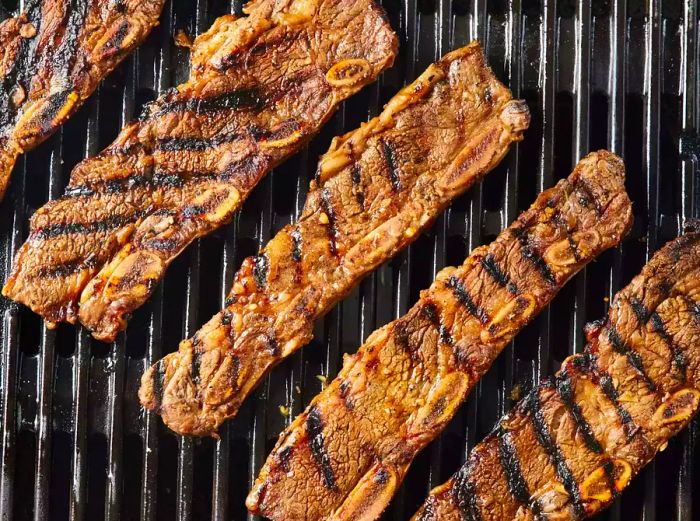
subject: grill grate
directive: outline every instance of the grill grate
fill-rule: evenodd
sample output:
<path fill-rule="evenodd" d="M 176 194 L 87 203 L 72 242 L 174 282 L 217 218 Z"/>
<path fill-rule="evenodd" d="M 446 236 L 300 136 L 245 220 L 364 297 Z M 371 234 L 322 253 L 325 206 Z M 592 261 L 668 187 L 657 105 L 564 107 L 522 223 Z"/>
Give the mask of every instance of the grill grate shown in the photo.
<path fill-rule="evenodd" d="M 576 160 L 590 149 L 606 147 L 625 156 L 636 223 L 622 250 L 607 253 L 567 286 L 554 305 L 527 328 L 503 354 L 440 438 L 418 457 L 385 519 L 408 519 L 431 487 L 445 480 L 464 461 L 465 451 L 483 437 L 520 391 L 557 367 L 571 348 L 583 348 L 582 324 L 603 315 L 607 299 L 633 276 L 656 248 L 677 234 L 685 219 L 698 215 L 700 143 L 699 12 L 695 0 L 596 0 L 591 3 L 568 0 L 383 0 L 402 47 L 396 65 L 375 84 L 347 102 L 317 140 L 263 181 L 231 225 L 196 243 L 174 263 L 152 300 L 135 314 L 128 331 L 111 346 L 92 341 L 85 332 L 66 325 L 49 332 L 31 312 L 2 300 L 0 389 L 2 472 L 0 479 L 0 512 L 3 520 L 116 519 L 251 520 L 242 503 L 251 482 L 280 431 L 322 387 L 317 375 L 335 376 L 344 352 L 354 352 L 373 329 L 404 313 L 443 265 L 460 263 L 471 248 L 490 240 L 529 205 L 538 191 L 567 175 Z M 353 128 L 370 116 L 403 84 L 440 55 L 477 37 L 483 42 L 494 70 L 531 108 L 533 120 L 525 139 L 482 184 L 458 200 L 424 237 L 369 277 L 316 327 L 316 340 L 278 367 L 221 432 L 220 441 L 176 438 L 153 415 L 141 413 L 136 394 L 141 373 L 220 308 L 236 267 L 270 238 L 273 232 L 298 217 L 318 155 L 326 149 L 332 136 Z M 19 162 L 10 192 L 0 208 L 0 276 L 6 277 L 13 253 L 25 238 L 27 218 L 48 198 L 59 197 L 75 162 L 109 144 L 119 127 L 162 90 L 187 78 L 187 54 L 173 45 L 172 35 L 180 28 L 198 34 L 225 11 L 240 12 L 240 4 L 205 0 L 171 0 L 147 43 L 109 77 L 82 110 L 51 139 Z M 692 493 L 700 467 L 697 421 L 651 464 L 601 520 L 700 520 L 700 495 Z M 17 0 L 2 0 L 7 13 L 17 9 Z M 284 418 L 277 406 L 287 406 L 292 417 Z"/>

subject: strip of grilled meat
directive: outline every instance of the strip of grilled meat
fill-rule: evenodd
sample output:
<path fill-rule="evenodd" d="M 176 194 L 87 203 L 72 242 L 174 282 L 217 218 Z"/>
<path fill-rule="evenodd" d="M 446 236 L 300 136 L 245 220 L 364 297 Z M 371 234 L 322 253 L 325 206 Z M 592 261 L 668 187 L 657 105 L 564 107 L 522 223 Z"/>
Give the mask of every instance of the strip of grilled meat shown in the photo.
<path fill-rule="evenodd" d="M 497 164 L 529 124 L 529 112 L 523 102 L 511 100 L 511 94 L 492 74 L 477 43 L 450 53 L 428 68 L 415 82 L 399 92 L 377 118 L 333 142 L 330 151 L 320 159 L 317 181 L 313 182 L 300 221 L 281 230 L 258 255 L 245 260 L 235 277 L 228 304 L 192 338 L 181 343 L 179 350 L 167 356 L 144 374 L 140 394 L 143 406 L 160 412 L 168 426 L 180 434 L 213 435 L 223 421 L 235 415 L 240 404 L 272 366 L 312 339 L 313 323 L 367 274 L 414 239 L 452 200 Z"/>
<path fill-rule="evenodd" d="M 0 62 L 0 197 L 4 195 L 15 162 L 19 155 L 33 148 L 46 139 L 77 110 L 92 93 L 103 78 L 145 38 L 157 23 L 165 0 L 121 0 L 117 1 L 59 0 L 35 0 L 25 3 L 25 9 L 19 16 L 5 20 L 0 25 L 0 45 L 2 56 Z"/>
<path fill-rule="evenodd" d="M 249 16 L 237 19 L 231 15 L 219 18 L 207 32 L 197 38 L 193 51 L 191 79 L 149 105 L 139 120 L 126 126 L 113 144 L 97 156 L 85 160 L 74 168 L 65 196 L 42 207 L 32 218 L 30 236 L 18 253 L 13 272 L 2 293 L 32 308 L 50 322 L 79 320 L 100 340 L 112 340 L 126 325 L 127 316 L 150 296 L 170 263 L 190 242 L 228 222 L 258 181 L 275 166 L 295 152 L 320 129 L 343 100 L 373 80 L 393 62 L 398 44 L 382 10 L 371 0 L 259 0 L 248 5 Z"/>
<path fill-rule="evenodd" d="M 609 505 L 638 473 L 695 415 L 700 404 L 700 226 L 695 222 L 694 229 L 663 247 L 625 289 L 616 294 L 605 321 L 589 325 L 587 332 L 589 342 L 584 353 L 569 357 L 556 375 L 533 390 L 501 421 L 487 438 L 473 449 L 465 465 L 446 483 L 433 490 L 414 521 L 474 520 L 493 521 L 545 519 L 574 520 L 589 517 Z"/>
<path fill-rule="evenodd" d="M 248 509 L 274 520 L 375 520 L 386 507 L 416 454 L 441 431 L 482 375 L 519 330 L 547 305 L 566 281 L 602 251 L 618 244 L 631 225 L 631 204 L 624 189 L 624 168 L 621 159 L 603 150 L 583 158 L 569 178 L 540 194 L 535 203 L 490 245 L 475 249 L 462 266 L 445 268 L 406 315 L 374 332 L 355 355 L 347 357 L 339 375 L 286 430 L 264 465 L 247 500 Z"/>

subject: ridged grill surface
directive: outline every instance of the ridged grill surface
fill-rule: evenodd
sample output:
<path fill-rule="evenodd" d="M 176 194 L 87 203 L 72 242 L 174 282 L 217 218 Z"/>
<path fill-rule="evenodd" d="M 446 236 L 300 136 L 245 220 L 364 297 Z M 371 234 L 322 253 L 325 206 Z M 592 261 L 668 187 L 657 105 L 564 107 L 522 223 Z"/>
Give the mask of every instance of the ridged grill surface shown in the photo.
<path fill-rule="evenodd" d="M 260 183 L 232 224 L 193 245 L 174 263 L 152 300 L 133 316 L 129 329 L 112 345 L 92 341 L 85 331 L 67 325 L 50 332 L 33 313 L 2 299 L 0 382 L 1 446 L 0 513 L 3 520 L 156 520 L 241 520 L 248 518 L 243 502 L 252 480 L 279 433 L 341 367 L 343 352 L 353 352 L 375 328 L 404 313 L 443 265 L 460 264 L 471 249 L 490 240 L 532 202 L 537 192 L 569 174 L 577 159 L 590 150 L 606 147 L 624 156 L 635 217 L 634 229 L 620 250 L 608 252 L 571 282 L 552 305 L 507 348 L 444 433 L 416 460 L 384 519 L 407 520 L 431 488 L 447 479 L 464 461 L 466 451 L 484 436 L 522 390 L 554 370 L 569 353 L 583 349 L 583 323 L 603 316 L 609 297 L 630 280 L 656 248 L 679 233 L 685 220 L 699 214 L 700 19 L 696 0 L 602 0 L 593 2 L 501 0 L 382 0 L 402 44 L 396 65 L 376 83 L 348 101 L 312 144 Z M 235 269 L 279 228 L 298 217 L 318 157 L 333 136 L 357 127 L 438 56 L 475 38 L 482 40 L 495 73 L 529 104 L 533 118 L 525 139 L 482 184 L 458 200 L 415 245 L 372 274 L 317 326 L 315 341 L 275 369 L 216 440 L 185 440 L 171 434 L 155 416 L 141 412 L 136 394 L 141 373 L 152 362 L 173 349 L 221 307 Z M 187 51 L 174 46 L 173 36 L 179 29 L 198 34 L 223 12 L 240 12 L 240 4 L 219 0 L 168 0 L 160 24 L 141 48 L 112 74 L 86 104 L 54 137 L 19 161 L 8 195 L 0 207 L 0 274 L 4 281 L 14 253 L 27 234 L 27 218 L 47 200 L 61 195 L 74 163 L 106 146 L 145 102 L 188 76 Z M 700 521 L 700 461 L 697 420 L 652 463 L 613 507 L 598 519 Z M 17 10 L 16 2 L 2 0 L 7 14 Z"/>

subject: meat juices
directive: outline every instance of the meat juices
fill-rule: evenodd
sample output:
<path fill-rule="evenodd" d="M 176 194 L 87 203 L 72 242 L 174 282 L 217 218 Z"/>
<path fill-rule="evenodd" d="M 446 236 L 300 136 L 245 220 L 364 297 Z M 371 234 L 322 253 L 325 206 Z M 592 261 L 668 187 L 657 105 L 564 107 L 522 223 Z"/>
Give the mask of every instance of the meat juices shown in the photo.
<path fill-rule="evenodd" d="M 274 520 L 376 520 L 389 503 L 417 453 L 439 434 L 480 378 L 517 332 L 544 308 L 571 277 L 603 251 L 618 244 L 631 226 L 631 204 L 624 188 L 624 168 L 621 158 L 602 150 L 582 159 L 568 178 L 540 194 L 535 203 L 489 245 L 475 249 L 462 266 L 445 268 L 406 315 L 374 332 L 355 355 L 348 356 L 338 376 L 311 403 L 307 410 L 283 433 L 256 480 L 245 504 L 253 512 Z"/>

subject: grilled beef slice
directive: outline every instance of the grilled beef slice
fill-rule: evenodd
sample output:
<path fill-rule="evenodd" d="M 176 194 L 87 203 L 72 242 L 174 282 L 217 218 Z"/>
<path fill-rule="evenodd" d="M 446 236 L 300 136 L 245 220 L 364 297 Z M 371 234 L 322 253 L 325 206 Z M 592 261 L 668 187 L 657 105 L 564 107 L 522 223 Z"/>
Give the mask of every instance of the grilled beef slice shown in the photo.
<path fill-rule="evenodd" d="M 110 147 L 75 166 L 65 196 L 44 206 L 32 218 L 29 238 L 17 255 L 13 272 L 3 290 L 3 294 L 32 308 L 50 322 L 79 320 L 100 340 L 111 340 L 125 327 L 128 315 L 151 295 L 171 261 L 193 240 L 228 222 L 258 181 L 276 165 L 291 155 L 316 133 L 343 100 L 373 80 L 393 62 L 398 44 L 382 10 L 371 0 L 259 0 L 247 5 L 249 16 L 240 19 L 230 15 L 219 18 L 207 32 L 198 37 L 194 45 L 190 80 L 164 95 L 144 110 L 140 119 L 127 125 Z"/>
<path fill-rule="evenodd" d="M 529 112 L 523 102 L 512 100 L 509 90 L 498 82 L 486 64 L 479 45 L 475 43 L 447 54 L 391 99 L 381 114 L 355 131 L 336 139 L 319 163 L 317 180 L 313 182 L 299 222 L 282 229 L 258 255 L 245 260 L 235 277 L 227 305 L 191 338 L 182 342 L 178 351 L 165 357 L 143 375 L 140 396 L 143 406 L 159 411 L 168 427 L 181 434 L 214 435 L 219 424 L 235 415 L 241 403 L 272 366 L 312 339 L 313 323 L 367 274 L 413 240 L 452 200 L 496 165 L 529 124 Z"/>
<path fill-rule="evenodd" d="M 46 139 L 77 110 L 92 93 L 103 78 L 145 38 L 157 23 L 165 0 L 123 0 L 119 2 L 104 0 L 36 0 L 25 3 L 25 11 L 16 17 L 5 20 L 0 25 L 0 76 L 2 80 L 0 87 L 0 198 L 4 195 L 17 156 L 33 148 Z"/>
<path fill-rule="evenodd" d="M 586 518 L 608 506 L 658 451 L 664 449 L 668 440 L 686 426 L 700 405 L 700 354 L 697 348 L 700 336 L 700 228 L 695 222 L 695 229 L 668 244 L 657 253 L 636 278 L 614 298 L 605 321 L 589 325 L 587 332 L 589 342 L 584 353 L 569 357 L 556 375 L 533 390 L 509 414 L 502 418 L 492 433 L 472 450 L 465 465 L 446 483 L 434 489 L 414 521 L 480 520 L 489 521 L 552 519 L 560 521 Z"/>
<path fill-rule="evenodd" d="M 621 159 L 603 150 L 584 157 L 567 180 L 540 194 L 535 203 L 491 244 L 475 249 L 462 266 L 445 268 L 406 315 L 374 332 L 355 355 L 347 357 L 340 373 L 283 434 L 262 469 L 246 502 L 252 512 L 277 520 L 376 520 L 389 502 L 416 454 L 441 431 L 482 375 L 519 330 L 547 305 L 566 281 L 602 251 L 618 244 L 631 225 L 631 204 L 624 189 L 624 168 Z"/>

